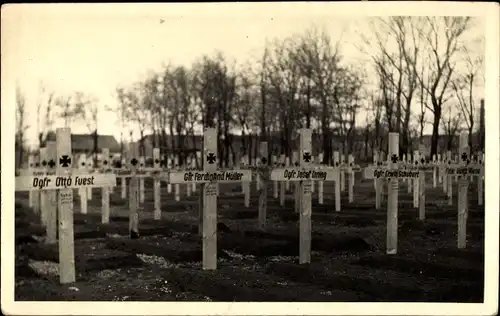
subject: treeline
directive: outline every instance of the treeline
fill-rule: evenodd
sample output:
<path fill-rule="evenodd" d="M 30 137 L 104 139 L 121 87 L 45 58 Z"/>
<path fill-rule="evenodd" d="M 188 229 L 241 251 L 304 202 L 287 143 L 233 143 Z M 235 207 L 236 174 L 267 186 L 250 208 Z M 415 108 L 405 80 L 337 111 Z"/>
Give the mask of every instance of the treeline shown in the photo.
<path fill-rule="evenodd" d="M 219 156 L 225 160 L 235 149 L 243 155 L 248 154 L 249 147 L 245 135 L 260 134 L 260 141 L 267 141 L 270 134 L 279 134 L 280 149 L 278 153 L 290 155 L 295 143 L 296 132 L 300 127 L 312 128 L 322 134 L 324 153 L 331 152 L 331 135 L 343 135 L 343 145 L 348 149 L 352 144 L 349 137 L 354 129 L 358 112 L 362 108 L 363 90 L 365 75 L 361 70 L 344 62 L 340 45 L 333 45 L 327 33 L 311 30 L 300 36 L 296 36 L 268 44 L 259 60 L 242 66 L 229 61 L 220 53 L 213 56 L 204 56 L 190 67 L 170 64 L 160 71 L 151 73 L 148 78 L 129 87 L 119 88 L 117 92 L 120 105 L 119 112 L 124 123 L 133 121 L 138 128 L 142 140 L 148 130 L 159 139 L 158 147 L 173 148 L 181 153 L 187 150 L 185 137 L 194 137 L 196 126 L 214 127 L 218 129 Z M 232 134 L 236 131 L 243 135 L 241 148 L 233 149 Z M 171 144 L 166 143 L 167 134 L 176 135 Z"/>
<path fill-rule="evenodd" d="M 425 127 L 430 124 L 432 128 L 431 155 L 438 153 L 439 134 L 450 140 L 461 130 L 468 130 L 471 135 L 479 130 L 480 135 L 471 147 L 484 148 L 484 123 L 478 128 L 478 105 L 477 90 L 484 82 L 482 55 L 485 49 L 482 37 L 467 38 L 467 32 L 473 25 L 473 19 L 466 17 L 393 17 L 369 19 L 369 34 L 359 34 L 357 49 L 363 52 L 367 62 L 348 62 L 344 54 L 345 50 L 341 41 L 333 42 L 327 32 L 314 28 L 288 38 L 268 42 L 260 56 L 239 65 L 220 53 L 210 56 L 204 55 L 190 66 L 169 64 L 131 85 L 117 88 L 118 107 L 111 109 L 119 115 L 123 140 L 137 128 L 140 135 L 140 151 L 144 152 L 144 136 L 153 134 L 154 147 L 165 148 L 180 155 L 181 164 L 188 147 L 188 141 L 200 127 L 217 127 L 218 133 L 219 157 L 227 161 L 231 152 L 249 154 L 250 146 L 243 141 L 240 148 L 233 148 L 232 134 L 252 135 L 258 135 L 261 141 L 268 141 L 271 135 L 279 135 L 278 154 L 290 155 L 296 145 L 297 129 L 310 127 L 319 136 L 325 163 L 330 161 L 333 146 L 345 152 L 352 152 L 355 141 L 361 137 L 373 149 L 384 149 L 387 132 L 393 131 L 401 134 L 400 151 L 405 153 L 415 146 L 414 139 L 422 138 Z M 73 101 L 59 98 L 60 117 L 66 118 L 66 124 L 74 117 L 86 117 L 90 131 L 97 135 L 97 111 L 90 97 L 81 96 Z"/>

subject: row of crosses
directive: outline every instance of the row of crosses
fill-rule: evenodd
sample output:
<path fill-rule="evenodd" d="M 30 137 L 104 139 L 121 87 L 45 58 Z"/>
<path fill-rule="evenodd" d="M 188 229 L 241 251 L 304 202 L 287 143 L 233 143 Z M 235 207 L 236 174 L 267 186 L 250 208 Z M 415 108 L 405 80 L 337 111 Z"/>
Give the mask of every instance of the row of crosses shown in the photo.
<path fill-rule="evenodd" d="M 71 159 L 68 155 L 64 155 L 58 160 L 62 167 L 68 167 L 71 163 Z M 216 159 L 216 155 L 212 152 L 207 154 L 207 162 L 211 164 L 215 163 Z M 50 168 L 54 168 L 56 163 L 52 159 L 48 161 L 44 160 L 40 163 L 44 166 L 49 166 Z M 463 152 L 461 156 L 462 161 L 467 164 L 471 163 L 467 153 Z M 308 152 L 303 153 L 303 160 L 306 162 L 310 162 L 312 158 L 311 154 Z M 165 166 L 167 161 L 163 160 L 155 159 L 154 162 L 156 164 L 160 163 L 160 165 Z M 391 158 L 392 163 L 397 163 L 399 159 L 397 155 L 393 154 Z M 138 164 L 138 160 L 134 157 L 131 161 L 131 165 L 135 166 Z M 422 164 L 429 163 L 428 159 L 421 158 L 420 163 Z M 261 162 L 264 166 L 267 162 L 267 157 L 262 157 Z M 108 161 L 104 159 L 103 164 L 107 166 Z M 379 161 L 376 164 L 380 166 L 384 163 Z M 39 163 L 34 163 L 35 167 L 39 167 Z M 452 160 L 448 160 L 448 164 L 452 164 Z M 415 165 L 418 165 L 419 161 L 415 161 Z M 82 166 L 85 166 L 85 162 L 81 162 Z M 296 161 L 295 165 L 297 166 L 300 164 Z M 119 167 L 121 167 L 121 162 L 118 162 Z M 481 159 L 477 163 L 482 164 Z M 336 162 L 336 166 L 339 166 L 339 162 Z M 280 164 L 284 167 L 285 165 L 284 163 Z M 33 168 L 33 163 L 29 165 Z M 139 164 L 142 168 L 143 163 Z M 350 167 L 354 164 L 350 163 Z"/>
<path fill-rule="evenodd" d="M 463 152 L 461 156 L 462 161 L 466 163 L 466 164 L 470 164 L 470 159 L 468 159 L 468 157 L 467 153 Z M 391 157 L 391 160 L 393 163 L 397 163 L 399 159 L 397 155 L 395 154 L 394 153 Z M 421 158 L 420 161 L 421 164 L 430 163 L 429 159 L 427 159 Z M 452 164 L 452 160 L 448 160 L 447 164 Z M 378 162 L 377 165 L 381 165 L 383 164 L 382 162 Z M 415 161 L 415 165 L 418 165 L 419 161 Z M 479 164 L 482 164 L 482 162 L 483 161 L 479 160 Z M 477 157 L 476 160 L 477 162 Z"/>
<path fill-rule="evenodd" d="M 63 155 L 59 160 L 60 165 L 63 167 L 69 167 L 70 164 L 71 166 L 71 158 L 67 155 Z M 46 160 L 43 160 L 41 164 L 44 167 L 48 165 L 50 168 L 54 168 L 56 164 L 56 162 L 52 159 L 47 162 Z M 41 165 L 39 163 L 31 164 L 30 163 L 30 167 L 36 166 L 34 167 L 38 167 Z"/>

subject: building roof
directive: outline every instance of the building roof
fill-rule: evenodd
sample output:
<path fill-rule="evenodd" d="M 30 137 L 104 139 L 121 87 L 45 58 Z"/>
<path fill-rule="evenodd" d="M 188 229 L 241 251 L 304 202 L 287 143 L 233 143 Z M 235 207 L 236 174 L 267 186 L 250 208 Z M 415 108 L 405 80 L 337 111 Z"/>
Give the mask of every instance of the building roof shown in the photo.
<path fill-rule="evenodd" d="M 94 148 L 94 136 L 90 134 L 71 134 L 71 141 L 72 151 L 84 152 L 92 152 Z M 111 154 L 112 153 L 120 152 L 120 145 L 117 141 L 114 136 L 110 135 L 98 135 L 98 141 L 97 145 L 98 149 L 108 148 Z M 46 140 L 55 141 L 56 138 L 54 133 L 49 133 Z"/>

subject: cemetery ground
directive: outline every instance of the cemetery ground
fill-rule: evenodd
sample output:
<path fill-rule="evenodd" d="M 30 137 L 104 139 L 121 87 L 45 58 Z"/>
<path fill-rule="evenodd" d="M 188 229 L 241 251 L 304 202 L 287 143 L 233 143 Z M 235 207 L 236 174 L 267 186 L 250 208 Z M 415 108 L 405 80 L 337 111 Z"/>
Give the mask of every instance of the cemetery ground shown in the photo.
<path fill-rule="evenodd" d="M 477 185 L 469 184 L 469 208 L 467 230 L 467 249 L 457 250 L 457 184 L 453 186 L 454 204 L 450 206 L 440 184 L 432 189 L 432 177 L 427 176 L 426 195 L 426 218 L 424 222 L 418 221 L 418 210 L 413 207 L 412 194 L 408 194 L 405 181 L 399 183 L 399 208 L 398 255 L 385 254 L 386 234 L 387 195 L 380 210 L 376 210 L 373 180 L 362 180 L 359 173 L 354 190 L 354 203 L 348 203 L 347 192 L 342 192 L 342 211 L 335 212 L 333 182 L 324 183 L 324 205 L 317 203 L 317 185 L 312 197 L 312 247 L 311 264 L 298 265 L 299 240 L 298 215 L 294 210 L 293 183 L 288 191 L 284 208 L 273 196 L 273 185 L 268 183 L 267 225 L 265 230 L 259 230 L 257 224 L 258 194 L 252 181 L 251 207 L 245 208 L 240 184 L 219 184 L 218 211 L 218 266 L 216 271 L 203 271 L 201 267 L 201 249 L 202 237 L 198 235 L 198 191 L 186 198 L 185 186 L 181 185 L 181 201 L 174 201 L 174 185 L 171 193 L 167 193 L 166 184 L 162 184 L 162 220 L 153 221 L 153 180 L 145 179 L 145 201 L 140 208 L 140 239 L 128 239 L 128 200 L 120 197 L 120 178 L 110 197 L 111 216 L 109 225 L 101 225 L 101 189 L 94 189 L 88 208 L 88 214 L 80 214 L 78 193 L 74 193 L 74 213 L 76 284 L 61 285 L 57 274 L 58 245 L 45 245 L 41 236 L 45 235 L 38 216 L 28 209 L 28 192 L 16 193 L 16 245 L 15 300 L 120 301 L 320 301 L 343 302 L 353 301 L 464 302 L 482 302 L 484 278 L 484 206 L 477 207 Z"/>

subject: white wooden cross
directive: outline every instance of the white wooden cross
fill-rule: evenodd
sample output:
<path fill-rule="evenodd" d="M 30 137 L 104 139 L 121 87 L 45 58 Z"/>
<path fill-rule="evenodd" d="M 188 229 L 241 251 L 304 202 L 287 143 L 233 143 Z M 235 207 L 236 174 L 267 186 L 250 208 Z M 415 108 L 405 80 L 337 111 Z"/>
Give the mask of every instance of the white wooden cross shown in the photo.
<path fill-rule="evenodd" d="M 286 192 L 286 183 L 285 181 L 281 181 L 279 182 L 280 196 L 280 206 L 284 207 L 285 206 Z M 285 167 L 286 165 L 286 158 L 285 154 L 281 154 L 279 162 L 280 166 Z"/>
<path fill-rule="evenodd" d="M 124 199 L 126 198 L 127 194 L 127 178 L 123 177 L 121 179 L 120 177 L 121 183 L 121 198 Z M 122 157 L 121 160 L 120 167 L 121 167 L 120 169 L 126 166 L 127 165 L 126 161 L 127 161 L 126 159 Z"/>
<path fill-rule="evenodd" d="M 295 201 L 294 208 L 296 213 L 300 213 L 301 202 L 301 198 L 302 194 L 300 194 L 300 183 L 295 182 L 294 185 L 294 191 Z M 290 164 L 291 167 L 295 166 L 295 167 L 299 166 L 299 154 L 297 151 L 293 151 L 292 153 L 291 166 Z"/>
<path fill-rule="evenodd" d="M 250 205 L 250 190 L 251 178 L 250 181 L 243 181 L 242 184 L 242 189 L 244 196 L 244 205 L 245 207 L 249 207 Z M 249 164 L 248 155 L 245 155 L 242 159 L 242 164 L 244 168 L 244 169 L 249 167 Z"/>
<path fill-rule="evenodd" d="M 399 134 L 390 132 L 389 135 L 389 142 L 388 155 L 390 159 L 387 166 L 380 166 L 376 167 L 372 166 L 365 168 L 364 173 L 364 177 L 368 179 L 380 179 L 384 178 L 389 180 L 388 191 L 387 216 L 387 235 L 386 254 L 397 254 L 398 204 L 398 199 L 399 179 L 403 179 L 407 178 L 414 179 L 418 179 L 420 171 L 408 170 L 399 166 L 398 167 Z"/>
<path fill-rule="evenodd" d="M 235 182 L 250 181 L 251 175 L 251 171 L 245 170 L 217 171 L 217 132 L 215 128 L 206 128 L 204 132 L 204 141 L 203 170 L 177 171 L 173 171 L 169 173 L 169 182 L 173 184 L 185 184 L 196 183 L 205 184 L 202 191 L 203 197 L 203 270 L 215 270 L 217 266 L 217 187 L 219 182 Z"/>
<path fill-rule="evenodd" d="M 376 178 L 374 178 L 375 198 L 375 206 L 377 210 L 381 208 L 382 201 L 383 195 L 382 196 L 383 187 L 383 183 L 382 179 Z M 377 151 L 375 151 L 373 157 L 373 165 L 370 166 L 372 167 L 379 167 L 383 166 L 382 155 Z"/>
<path fill-rule="evenodd" d="M 48 244 L 55 244 L 57 241 L 57 221 L 58 215 L 57 211 L 58 207 L 57 196 L 57 190 L 47 190 L 46 197 L 46 203 L 47 203 L 45 219 L 46 233 L 46 238 L 45 242 Z M 47 151 L 47 175 L 52 175 L 56 174 L 55 169 L 57 165 L 57 143 L 54 141 L 47 141 L 46 145 Z"/>
<path fill-rule="evenodd" d="M 452 206 L 453 202 L 453 181 L 452 176 L 451 176 L 446 173 L 446 167 L 444 167 L 445 180 L 446 184 L 446 191 L 445 191 L 448 197 L 448 205 Z M 448 165 L 449 165 L 453 164 L 452 159 L 452 154 L 450 150 L 447 151 L 447 156 L 446 161 Z"/>
<path fill-rule="evenodd" d="M 436 154 L 435 153 L 432 157 L 433 169 L 432 168 L 433 176 L 433 188 L 436 188 L 437 184 L 437 172 L 438 162 Z"/>
<path fill-rule="evenodd" d="M 259 193 L 261 184 L 260 176 L 259 172 L 256 172 L 255 175 L 256 189 Z M 259 166 L 259 161 L 256 159 L 254 159 L 253 164 L 253 169 L 257 169 Z M 260 150 L 260 147 L 259 148 Z"/>
<path fill-rule="evenodd" d="M 278 197 L 278 181 L 273 181 L 273 196 L 276 200 Z M 272 155 L 272 165 L 275 169 L 278 165 L 278 163 L 276 155 Z"/>
<path fill-rule="evenodd" d="M 186 189 L 186 196 L 189 197 L 191 196 L 191 192 L 192 186 L 193 183 L 189 184 L 187 184 L 185 185 Z M 192 168 L 191 162 L 187 157 L 185 161 L 185 166 L 184 170 L 191 170 Z"/>
<path fill-rule="evenodd" d="M 337 166 L 333 167 L 337 169 L 341 172 L 341 176 L 343 172 L 343 175 L 347 174 L 348 178 L 348 200 L 351 204 L 354 200 L 354 192 L 355 174 L 356 172 L 360 172 L 362 170 L 360 166 L 355 164 L 354 163 L 354 158 L 350 153 L 348 156 L 348 163 L 342 163 Z M 345 177 L 344 180 L 345 182 Z"/>
<path fill-rule="evenodd" d="M 481 163 L 473 163 L 470 158 L 470 149 L 468 145 L 468 133 L 461 133 L 459 140 L 459 150 L 461 162 L 454 164 L 450 163 L 445 168 L 445 175 L 452 177 L 459 177 L 458 184 L 458 223 L 457 246 L 460 250 L 466 247 L 466 228 L 468 213 L 468 201 L 467 196 L 468 188 L 468 184 L 470 177 L 478 177 L 480 181 L 484 175 L 484 165 Z"/>
<path fill-rule="evenodd" d="M 179 183 L 175 183 L 174 185 L 174 189 L 175 201 L 178 202 L 180 201 L 180 185 Z M 181 170 L 180 166 L 179 165 L 179 157 L 176 155 L 174 158 L 174 167 L 173 165 L 174 170 Z"/>
<path fill-rule="evenodd" d="M 161 165 L 160 150 L 159 148 L 153 148 L 153 169 L 154 177 L 153 175 L 154 205 L 154 220 L 161 220 L 161 181 L 157 175 L 162 171 Z"/>
<path fill-rule="evenodd" d="M 341 208 L 341 177 L 342 171 L 344 174 L 344 180 L 347 173 L 348 179 L 348 188 L 349 202 L 352 203 L 354 199 L 353 197 L 354 175 L 355 172 L 361 171 L 361 168 L 357 165 L 354 164 L 354 159 L 352 155 L 348 155 L 348 163 L 341 164 L 339 161 L 340 157 L 340 153 L 337 151 L 333 151 L 333 166 L 325 166 L 321 164 L 324 155 L 320 153 L 317 158 L 318 160 L 316 168 L 319 170 L 334 170 L 334 176 L 335 188 L 334 186 L 335 194 L 335 210 L 340 212 Z M 324 189 L 323 187 L 324 181 L 318 180 L 318 203 L 323 205 L 323 199 Z"/>
<path fill-rule="evenodd" d="M 418 208 L 419 206 L 419 198 L 418 200 L 419 194 L 419 182 L 420 174 L 419 172 L 419 177 L 415 180 L 413 182 L 413 204 L 414 208 Z M 418 164 L 419 158 L 419 153 L 418 151 L 414 151 L 413 154 L 413 162 L 414 164 Z"/>
<path fill-rule="evenodd" d="M 29 194 L 29 207 L 32 207 L 35 214 L 38 214 L 40 210 L 40 205 L 39 207 L 40 200 L 39 195 L 39 191 L 30 191 Z M 25 171 L 23 170 L 20 172 L 28 174 L 27 175 L 33 174 L 34 171 L 39 167 L 35 166 L 40 163 L 38 162 L 39 158 L 40 157 L 34 154 L 30 154 L 28 158 L 28 169 Z"/>
<path fill-rule="evenodd" d="M 198 152 L 197 151 L 195 156 L 191 161 L 191 169 L 195 170 L 196 168 L 196 160 L 198 159 L 197 156 Z M 192 193 L 195 193 L 197 188 L 197 187 L 196 183 L 192 183 L 191 185 L 191 189 Z"/>
<path fill-rule="evenodd" d="M 323 197 L 324 191 L 324 181 L 319 180 L 318 183 L 318 195 L 317 193 L 318 200 L 318 204 L 322 205 L 324 201 L 324 195 Z M 317 161 L 316 163 L 318 167 L 318 169 L 322 169 L 323 165 L 323 155 L 321 152 L 317 157 Z"/>
<path fill-rule="evenodd" d="M 138 153 L 137 146 L 130 146 L 129 148 L 127 157 L 129 158 L 128 167 L 130 172 L 129 193 L 129 238 L 134 239 L 139 238 L 139 215 L 138 213 L 140 196 L 139 187 L 139 179 L 137 175 L 137 170 L 139 162 L 138 158 Z"/>
<path fill-rule="evenodd" d="M 406 178 L 407 192 L 409 194 L 411 194 L 413 190 L 413 186 L 412 179 L 408 178 Z M 406 164 L 411 164 L 413 160 L 412 159 L 412 155 L 410 151 L 408 151 L 408 155 L 403 159 L 403 162 Z"/>
<path fill-rule="evenodd" d="M 166 161 L 167 163 L 166 168 L 167 166 L 167 170 L 172 170 L 173 162 L 172 164 L 172 159 L 170 155 L 168 155 L 168 157 Z M 167 192 L 169 195 L 172 191 L 172 185 L 173 184 L 169 183 L 167 185 Z"/>
<path fill-rule="evenodd" d="M 484 174 L 484 155 L 482 152 L 477 155 L 477 162 L 478 164 L 483 166 L 482 171 L 482 176 L 477 179 L 477 183 L 478 187 L 477 189 L 478 195 L 478 205 L 483 205 L 483 194 L 484 186 L 483 188 Z"/>
<path fill-rule="evenodd" d="M 47 195 L 48 191 L 40 191 L 40 202 L 39 200 L 40 206 L 40 219 L 43 226 L 47 225 L 46 224 L 46 215 L 49 207 L 47 202 L 48 200 Z M 41 171 L 41 174 L 46 174 L 51 171 L 47 168 L 48 157 L 47 154 L 47 147 L 42 147 L 44 148 L 40 148 L 39 152 L 40 156 L 40 165 L 39 169 L 44 171 Z M 53 174 L 55 174 L 55 169 L 54 167 Z"/>
<path fill-rule="evenodd" d="M 260 229 L 264 229 L 266 225 L 267 213 L 267 183 L 269 179 L 269 173 L 268 150 L 268 146 L 267 142 L 260 142 L 259 151 L 259 159 L 257 167 L 257 182 L 260 182 L 258 192 L 259 192 L 258 211 L 258 224 Z"/>
<path fill-rule="evenodd" d="M 300 190 L 300 230 L 299 253 L 299 264 L 310 263 L 311 259 L 311 213 L 312 209 L 311 196 L 311 180 L 332 181 L 337 173 L 335 170 L 319 170 L 313 166 L 312 147 L 312 140 L 311 142 L 312 133 L 312 129 L 301 129 L 299 132 L 299 151 L 300 155 L 298 161 L 298 166 L 287 168 L 279 168 L 271 170 L 270 179 L 276 181 L 292 181 L 297 183 Z"/>
<path fill-rule="evenodd" d="M 31 205 L 37 205 L 37 209 L 39 210 L 40 219 L 42 224 L 46 230 L 46 234 L 45 243 L 50 244 L 56 243 L 57 233 L 57 192 L 54 190 L 42 190 L 38 191 L 30 190 Z M 37 168 L 32 162 L 35 160 L 31 160 L 29 168 L 26 170 L 20 170 L 20 175 L 35 176 L 52 176 L 56 174 L 55 170 L 56 164 L 56 143 L 52 141 L 48 141 L 45 148 L 40 148 L 40 162 Z M 35 192 L 37 193 L 36 200 L 33 197 Z"/>
<path fill-rule="evenodd" d="M 116 177 L 112 174 L 84 174 L 78 173 L 74 174 L 71 169 L 72 162 L 70 128 L 58 128 L 56 131 L 56 162 L 57 166 L 55 175 L 24 175 L 16 177 L 15 186 L 16 191 L 27 191 L 58 190 L 59 239 L 59 264 L 60 284 L 75 283 L 74 244 L 73 215 L 73 189 L 77 188 L 100 187 L 107 187 L 116 185 Z"/>
<path fill-rule="evenodd" d="M 101 197 L 102 203 L 101 224 L 108 224 L 110 216 L 110 206 L 109 202 L 110 196 L 110 187 L 102 187 L 101 192 L 102 192 Z M 111 166 L 111 162 L 109 154 L 109 148 L 103 148 L 102 151 L 100 166 L 100 173 L 108 174 L 112 172 Z"/>
<path fill-rule="evenodd" d="M 85 156 L 86 158 L 84 162 L 84 164 L 81 169 L 80 172 L 85 173 L 90 173 L 94 171 L 93 168 L 93 156 L 91 155 L 87 156 Z M 86 194 L 87 200 L 92 200 L 93 195 L 92 197 L 93 192 L 92 188 L 87 188 L 87 196 Z"/>
<path fill-rule="evenodd" d="M 80 213 L 83 214 L 87 214 L 88 210 L 87 209 L 89 197 L 89 193 L 91 193 L 88 188 L 80 188 L 78 191 L 80 199 Z M 84 174 L 88 173 L 87 172 L 86 166 L 87 162 L 87 159 L 85 154 L 81 154 L 79 157 L 77 168 L 77 172 Z"/>
<path fill-rule="evenodd" d="M 345 169 L 340 169 L 340 190 L 341 192 L 345 192 Z M 340 162 L 339 167 L 345 165 L 345 153 L 342 151 L 340 154 Z"/>
<path fill-rule="evenodd" d="M 398 166 L 405 166 L 406 170 L 417 171 L 419 172 L 418 179 L 415 181 L 416 185 L 416 189 L 412 192 L 414 192 L 413 199 L 414 197 L 414 207 L 416 204 L 419 211 L 419 220 L 425 220 L 425 190 L 426 176 L 426 172 L 434 172 L 436 164 L 428 162 L 424 157 L 422 152 L 415 151 L 414 155 L 415 161 L 412 163 L 403 163 Z M 415 157 L 419 158 L 418 161 Z"/>

